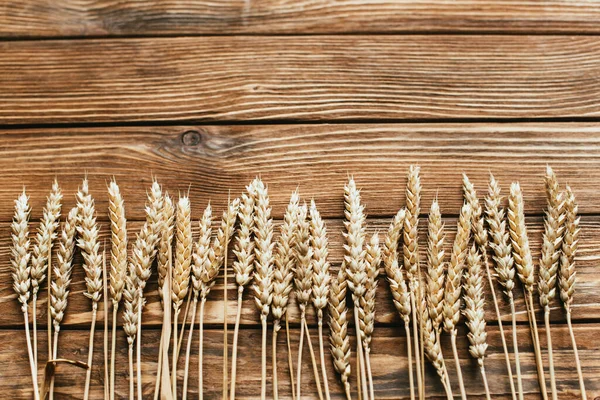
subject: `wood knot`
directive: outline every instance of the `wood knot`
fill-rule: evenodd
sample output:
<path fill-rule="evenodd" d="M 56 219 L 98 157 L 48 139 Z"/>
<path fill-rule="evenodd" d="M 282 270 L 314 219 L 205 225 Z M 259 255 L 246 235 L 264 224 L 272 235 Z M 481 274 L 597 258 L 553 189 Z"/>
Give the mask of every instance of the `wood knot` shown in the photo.
<path fill-rule="evenodd" d="M 183 133 L 182 133 L 181 137 L 181 141 L 183 145 L 188 146 L 197 146 L 202 140 L 202 134 L 199 132 L 194 130 L 190 130 Z"/>

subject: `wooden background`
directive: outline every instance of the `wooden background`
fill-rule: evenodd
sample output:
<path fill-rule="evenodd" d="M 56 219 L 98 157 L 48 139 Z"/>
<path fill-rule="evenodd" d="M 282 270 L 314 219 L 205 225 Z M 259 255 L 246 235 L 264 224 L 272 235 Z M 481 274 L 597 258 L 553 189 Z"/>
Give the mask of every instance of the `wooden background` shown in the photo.
<path fill-rule="evenodd" d="M 219 213 L 223 209 L 229 189 L 236 195 L 258 173 L 268 182 L 276 219 L 281 219 L 289 194 L 298 184 L 305 199 L 315 198 L 328 222 L 333 267 L 337 270 L 342 256 L 343 183 L 352 173 L 363 191 L 370 231 L 385 229 L 392 215 L 404 204 L 405 175 L 410 163 L 422 165 L 424 213 L 437 195 L 445 217 L 450 241 L 461 202 L 460 174 L 465 171 L 482 193 L 491 170 L 507 190 L 509 182 L 519 180 L 523 186 L 534 255 L 539 254 L 544 199 L 542 177 L 546 163 L 554 167 L 562 183 L 571 184 L 580 203 L 582 234 L 578 262 L 578 285 L 573 318 L 589 396 L 600 399 L 600 269 L 600 36 L 600 5 L 594 0 L 555 0 L 540 2 L 512 0 L 421 0 L 417 1 L 285 0 L 145 0 L 132 2 L 100 0 L 4 0 L 0 6 L 0 296 L 0 390 L 3 398 L 32 398 L 23 325 L 9 274 L 9 228 L 14 200 L 25 184 L 33 207 L 32 220 L 37 221 L 53 177 L 57 177 L 65 193 L 64 208 L 74 206 L 74 193 L 86 171 L 106 235 L 106 182 L 115 175 L 126 200 L 130 236 L 140 228 L 145 194 L 153 173 L 171 194 L 190 189 L 195 219 L 210 200 Z M 399 399 L 409 394 L 403 329 L 393 307 L 384 281 L 378 293 L 377 320 L 372 355 L 376 398 Z M 249 297 L 244 298 L 237 392 L 240 398 L 257 398 L 260 388 L 258 315 Z M 85 361 L 91 304 L 82 295 L 84 284 L 78 263 L 58 355 Z M 220 278 L 207 304 L 205 398 L 220 398 L 223 304 Z M 551 316 L 560 399 L 578 398 L 579 390 L 562 309 L 555 303 Z M 154 283 L 150 285 L 150 302 L 144 314 L 143 349 L 144 392 L 149 396 L 153 389 L 161 314 Z M 494 399 L 510 398 L 497 324 L 490 320 L 488 370 Z M 519 338 L 527 398 L 539 398 L 534 362 L 523 303 L 519 296 Z M 82 398 L 84 372 L 61 366 L 57 380 L 56 399 Z M 470 398 L 483 398 L 483 385 L 468 353 L 464 327 L 460 330 L 459 351 Z M 120 397 L 127 396 L 126 343 L 122 330 L 119 334 L 117 390 Z M 101 398 L 103 379 L 101 351 L 101 313 L 93 375 L 92 398 Z M 280 396 L 290 398 L 283 340 L 280 344 Z M 427 397 L 440 398 L 443 394 L 432 369 L 427 367 Z M 303 373 L 306 399 L 317 397 L 307 363 Z M 190 397 L 197 396 L 197 357 L 191 360 Z M 341 386 L 328 364 L 333 398 L 341 398 Z M 41 295 L 39 319 L 42 332 L 45 327 L 46 294 Z M 40 360 L 46 360 L 45 334 L 40 332 Z M 298 330 L 298 313 L 292 306 L 295 350 Z M 227 314 L 232 324 L 235 304 L 230 300 Z M 509 321 L 507 305 L 501 300 L 503 319 Z M 315 319 L 310 314 L 311 334 L 316 338 Z M 488 298 L 488 319 L 494 318 Z"/>

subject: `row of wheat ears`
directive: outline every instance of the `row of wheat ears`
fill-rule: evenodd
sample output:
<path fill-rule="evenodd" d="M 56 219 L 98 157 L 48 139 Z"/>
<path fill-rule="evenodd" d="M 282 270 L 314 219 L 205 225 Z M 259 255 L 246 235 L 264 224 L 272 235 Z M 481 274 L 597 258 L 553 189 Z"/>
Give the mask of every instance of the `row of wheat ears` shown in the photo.
<path fill-rule="evenodd" d="M 227 249 L 237 227 L 233 267 L 238 288 L 237 312 L 232 353 L 232 378 L 228 382 L 227 331 L 224 335 L 223 398 L 235 398 L 237 341 L 243 290 L 251 281 L 262 324 L 262 398 L 266 397 L 266 333 L 269 313 L 273 320 L 273 398 L 278 398 L 276 342 L 283 318 L 287 329 L 287 304 L 293 289 L 301 312 L 301 324 L 296 382 L 301 382 L 302 346 L 309 329 L 305 318 L 306 307 L 312 302 L 318 317 L 320 359 L 324 390 L 309 337 L 308 341 L 319 397 L 329 399 L 322 329 L 325 310 L 329 310 L 330 346 L 335 370 L 339 373 L 346 395 L 350 399 L 350 339 L 348 333 L 347 288 L 351 290 L 355 322 L 361 336 L 357 343 L 357 378 L 360 397 L 374 399 L 369 347 L 374 329 L 375 295 L 380 265 L 383 262 L 396 307 L 405 323 L 406 330 L 411 398 L 415 398 L 412 362 L 411 318 L 419 399 L 424 397 L 424 360 L 426 356 L 436 369 L 449 399 L 453 395 L 440 344 L 441 328 L 450 333 L 461 396 L 466 398 L 456 351 L 457 326 L 464 298 L 471 354 L 478 359 L 489 398 L 483 362 L 487 346 L 484 317 L 482 263 L 485 268 L 495 304 L 513 397 L 523 397 L 517 342 L 513 292 L 515 264 L 525 292 L 542 394 L 546 393 L 532 297 L 534 279 L 533 266 L 524 223 L 523 200 L 518 183 L 510 187 L 507 233 L 498 182 L 492 178 L 485 206 L 497 278 L 509 300 L 513 319 L 513 342 L 518 385 L 516 392 L 512 377 L 512 369 L 487 258 L 488 232 L 484 226 L 483 212 L 472 184 L 464 175 L 465 202 L 458 221 L 458 229 L 449 262 L 445 263 L 443 226 L 437 201 L 433 202 L 429 216 L 427 272 L 423 283 L 418 254 L 418 222 L 421 186 L 418 167 L 410 167 L 405 205 L 392 221 L 381 250 L 377 232 L 366 242 L 366 219 L 359 192 L 352 177 L 345 187 L 346 240 L 343 264 L 333 280 L 329 272 L 326 228 L 314 203 L 301 205 L 297 191 L 293 193 L 285 214 L 279 239 L 275 243 L 267 189 L 261 179 L 255 179 L 240 198 L 230 201 L 215 239 L 211 242 L 211 206 L 207 207 L 200 222 L 200 236 L 193 248 L 189 197 L 181 196 L 176 206 L 155 180 L 148 194 L 147 220 L 137 236 L 128 261 L 124 203 L 115 180 L 108 185 L 111 232 L 110 283 L 105 284 L 93 201 L 85 179 L 77 195 L 77 206 L 69 212 L 58 244 L 55 267 L 48 269 L 50 303 L 48 336 L 54 327 L 54 340 L 49 342 L 49 363 L 56 364 L 59 327 L 66 310 L 75 242 L 82 251 L 88 296 L 92 301 L 93 314 L 84 398 L 88 398 L 96 311 L 103 291 L 109 288 L 113 311 L 110 369 L 105 362 L 106 398 L 114 398 L 114 374 L 116 317 L 120 302 L 124 298 L 124 326 L 129 346 L 130 399 L 135 398 L 133 382 L 137 380 L 137 398 L 141 399 L 140 337 L 145 285 L 150 276 L 153 259 L 157 257 L 159 289 L 164 315 L 154 398 L 177 398 L 177 362 L 185 332 L 177 333 L 179 316 L 187 296 L 182 331 L 192 303 L 183 382 L 183 399 L 187 394 L 190 348 L 198 301 L 200 297 L 199 395 L 202 399 L 202 323 L 206 299 L 222 266 L 227 263 Z M 30 255 L 28 235 L 29 205 L 25 192 L 17 199 L 13 227 L 13 272 L 14 284 L 24 315 L 35 397 L 40 396 L 37 381 L 36 299 L 47 269 L 60 215 L 61 192 L 55 181 Z M 546 179 L 548 205 L 538 287 L 548 329 L 549 302 L 555 295 L 557 281 L 567 314 L 583 398 L 585 391 L 571 321 L 574 281 L 574 254 L 577 246 L 578 226 L 577 209 L 570 187 L 561 193 L 552 170 L 548 168 Z M 292 395 L 300 399 L 301 385 L 295 387 L 289 333 L 286 328 Z M 550 332 L 547 328 L 552 395 L 556 396 Z M 28 302 L 31 297 L 33 310 L 33 346 L 28 335 Z M 40 392 L 53 397 L 54 374 Z M 137 375 L 134 379 L 133 352 L 137 341 Z M 168 362 L 171 336 L 173 340 L 171 369 Z M 175 257 L 171 252 L 175 238 Z"/>

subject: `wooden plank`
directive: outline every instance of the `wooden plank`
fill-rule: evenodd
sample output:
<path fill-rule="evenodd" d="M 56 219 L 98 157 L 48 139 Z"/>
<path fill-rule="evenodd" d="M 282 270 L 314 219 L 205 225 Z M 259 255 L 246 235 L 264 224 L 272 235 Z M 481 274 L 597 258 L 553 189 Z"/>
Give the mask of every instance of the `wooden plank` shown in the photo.
<path fill-rule="evenodd" d="M 594 0 L 555 0 L 542 3 L 527 1 L 502 1 L 464 0 L 460 1 L 432 0 L 409 2 L 386 0 L 359 2 L 348 0 L 308 1 L 262 0 L 258 2 L 231 0 L 215 2 L 198 0 L 168 1 L 147 0 L 128 3 L 95 0 L 82 3 L 71 0 L 61 0 L 41 4 L 33 0 L 17 1 L 11 0 L 3 4 L 3 12 L 0 16 L 0 37 L 38 37 L 148 35 L 247 34 L 382 33 L 443 32 L 487 32 L 598 33 L 600 29 L 597 22 L 600 18 L 600 9 Z"/>
<path fill-rule="evenodd" d="M 597 272 L 600 249 L 600 216 L 586 216 L 582 218 L 582 229 L 579 252 L 577 259 L 577 283 L 575 307 L 573 316 L 575 320 L 598 320 L 600 313 L 600 277 Z M 13 328 L 23 326 L 22 315 L 12 287 L 9 265 L 9 227 L 5 224 L 0 224 L 0 277 L 0 304 L 4 304 L 3 311 L 0 317 L 0 326 Z M 68 326 L 88 326 L 91 316 L 91 307 L 89 301 L 82 295 L 85 288 L 83 272 L 77 259 L 74 271 L 68 308 L 63 325 Z M 376 321 L 384 325 L 402 325 L 392 303 L 388 287 L 382 278 L 381 286 L 378 291 Z M 222 276 L 218 277 L 216 285 L 210 294 L 206 305 L 205 318 L 207 324 L 222 324 L 224 310 Z M 328 220 L 330 253 L 330 260 L 335 271 L 340 266 L 343 254 L 342 222 L 338 220 Z M 148 302 L 144 312 L 143 323 L 151 327 L 162 323 L 162 313 L 156 289 L 155 276 L 153 276 L 147 290 Z M 253 302 L 251 292 L 247 290 L 244 296 L 241 323 L 245 325 L 259 325 L 259 315 Z M 538 260 L 539 256 L 542 222 L 540 217 L 528 219 L 529 231 L 534 260 Z M 229 279 L 229 299 L 227 313 L 229 322 L 235 321 L 236 293 L 233 279 Z M 383 234 L 389 223 L 388 219 L 370 219 L 368 224 L 370 233 L 377 231 Z M 517 301 L 516 306 L 519 321 L 527 321 L 521 290 L 517 289 L 515 293 Z M 44 291 L 39 300 L 38 324 L 44 326 L 46 319 L 46 296 Z M 448 238 L 446 242 L 446 249 L 448 255 L 455 231 L 456 219 L 446 219 Z M 510 310 L 505 300 L 498 290 L 499 302 L 504 321 L 510 321 Z M 564 314 L 557 300 L 553 305 L 555 311 L 551 313 L 552 320 L 564 323 Z M 486 318 L 491 321 L 495 319 L 490 292 L 486 288 L 487 299 Z M 423 225 L 420 236 L 421 244 L 421 259 L 425 260 L 426 239 L 425 226 Z M 294 324 L 298 322 L 299 314 L 293 299 L 290 308 L 290 321 Z M 140 223 L 130 224 L 128 232 L 131 237 L 139 230 Z M 317 323 L 311 306 L 308 315 L 310 324 Z M 107 227 L 106 223 L 103 227 L 101 241 L 105 237 Z M 102 311 L 99 320 L 103 320 Z"/>
<path fill-rule="evenodd" d="M 34 41 L 8 41 L 0 44 L 0 124 L 26 124 L 152 121 L 299 121 L 440 119 L 598 117 L 600 113 L 600 85 L 597 78 L 597 66 L 600 59 L 600 37 L 592 36 L 398 35 L 348 35 L 340 36 L 174 37 L 170 38 Z"/>
<path fill-rule="evenodd" d="M 64 191 L 66 208 L 74 206 L 76 190 L 86 172 L 90 180 L 90 189 L 95 198 L 100 219 L 106 220 L 107 198 L 105 184 L 115 175 L 124 195 L 128 219 L 144 219 L 144 203 L 153 173 L 171 194 L 189 190 L 195 216 L 210 200 L 218 213 L 223 209 L 230 189 L 237 196 L 256 175 L 261 175 L 269 187 L 274 217 L 281 218 L 292 191 L 297 187 L 306 199 L 315 198 L 324 217 L 343 218 L 343 185 L 352 173 L 360 187 L 368 216 L 392 216 L 404 203 L 404 193 L 408 168 L 412 163 L 421 165 L 423 182 L 423 213 L 437 196 L 443 213 L 456 215 L 462 203 L 461 173 L 465 171 L 482 194 L 486 189 L 489 172 L 493 172 L 507 193 L 510 181 L 520 181 L 524 191 L 527 213 L 541 214 L 546 202 L 542 178 L 547 164 L 554 166 L 561 182 L 570 184 L 577 196 L 581 213 L 600 213 L 597 194 L 600 190 L 600 127 L 597 123 L 376 124 L 243 126 L 190 126 L 24 129 L 0 131 L 0 168 L 6 176 L 0 189 L 0 221 L 11 221 L 13 213 L 13 203 L 24 185 L 30 195 L 34 221 L 39 218 L 53 179 L 57 177 Z"/>
<path fill-rule="evenodd" d="M 409 398 L 404 331 L 398 328 L 375 329 L 372 347 L 372 366 L 376 398 L 384 399 Z M 6 351 L 0 353 L 0 388 L 7 398 L 31 398 L 30 377 L 23 331 L 0 330 L 0 338 Z M 235 396 L 242 399 L 258 398 L 260 392 L 260 369 L 255 365 L 260 358 L 260 329 L 243 330 L 239 338 L 238 378 Z M 552 334 L 559 399 L 577 399 L 579 395 L 577 378 L 568 333 L 565 326 L 554 326 Z M 596 337 L 600 324 L 586 324 L 574 327 L 589 398 L 600 396 L 600 367 L 597 362 L 597 353 L 600 349 Z M 204 339 L 205 366 L 204 393 L 207 398 L 220 397 L 223 336 L 220 329 L 206 329 Z M 486 366 L 493 399 L 509 399 L 510 391 L 497 327 L 488 327 L 488 354 Z M 156 330 L 143 331 L 142 366 L 143 390 L 146 397 L 153 393 L 160 331 Z M 539 398 L 534 358 L 527 326 L 518 329 L 521 362 L 526 398 Z M 461 366 L 469 398 L 482 398 L 483 387 L 476 363 L 469 357 L 465 332 L 462 328 L 459 333 L 458 348 Z M 60 367 L 56 381 L 56 399 L 81 398 L 85 373 L 72 367 Z M 86 360 L 88 331 L 61 331 L 59 355 L 68 359 Z M 127 345 L 123 332 L 119 330 L 117 360 L 116 392 L 118 397 L 126 397 L 128 392 Z M 291 398 L 284 337 L 282 333 L 278 339 L 278 359 L 279 391 L 281 398 Z M 101 398 L 103 377 L 101 345 L 95 348 L 91 398 Z M 192 341 L 190 364 L 189 395 L 194 399 L 198 389 L 197 367 L 198 339 L 197 330 Z M 302 372 L 303 396 L 313 399 L 317 396 L 307 351 L 305 352 Z M 428 398 L 443 398 L 443 390 L 433 369 L 428 364 L 425 379 Z M 342 399 L 342 389 L 333 370 L 329 353 L 326 353 L 326 364 L 332 398 Z M 448 361 L 447 365 L 455 393 L 458 393 L 453 362 Z M 291 332 L 293 355 L 297 355 L 298 331 L 295 327 Z M 40 338 L 40 360 L 46 360 L 44 338 L 44 334 Z M 270 355 L 268 361 L 268 397 L 272 392 L 270 378 L 272 374 Z M 352 352 L 352 393 L 356 395 L 354 368 L 354 352 Z M 445 335 L 442 342 L 445 352 L 450 352 L 450 341 Z M 314 347 L 318 348 L 316 332 L 311 332 Z M 95 335 L 97 345 L 102 341 L 101 331 Z M 179 372 L 183 373 L 183 358 L 181 356 Z M 179 379 L 179 392 L 182 387 L 182 373 Z M 270 353 L 271 329 L 268 340 Z"/>

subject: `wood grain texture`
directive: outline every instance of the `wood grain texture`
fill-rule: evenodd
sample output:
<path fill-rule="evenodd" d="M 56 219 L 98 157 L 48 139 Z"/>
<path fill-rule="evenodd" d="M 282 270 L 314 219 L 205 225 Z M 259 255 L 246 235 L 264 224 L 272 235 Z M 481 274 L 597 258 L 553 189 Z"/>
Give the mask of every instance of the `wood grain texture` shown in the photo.
<path fill-rule="evenodd" d="M 381 399 L 409 398 L 406 347 L 403 330 L 399 328 L 379 328 L 374 331 L 371 355 L 376 398 Z M 0 364 L 12 367 L 0 369 L 0 391 L 8 391 L 18 398 L 31 397 L 31 378 L 23 371 L 29 371 L 23 331 L 1 330 L 0 337 L 4 351 L 0 352 Z M 260 396 L 260 368 L 256 368 L 254 360 L 260 359 L 260 330 L 245 330 L 239 339 L 238 378 L 235 397 L 242 399 L 253 399 Z M 578 399 L 578 385 L 568 333 L 565 326 L 552 326 L 552 334 L 559 398 L 564 399 Z M 600 396 L 600 367 L 597 362 L 597 353 L 600 349 L 595 337 L 600 328 L 598 324 L 578 325 L 575 330 L 589 398 Z M 222 364 L 223 335 L 221 330 L 205 329 L 204 344 L 205 365 L 204 392 L 207 399 L 215 399 L 221 396 L 221 369 L 209 367 Z M 499 334 L 496 327 L 488 327 L 488 354 L 486 364 L 492 397 L 496 399 L 510 399 L 510 393 Z M 527 400 L 539 398 L 534 358 L 528 328 L 521 326 L 518 331 L 524 388 Z M 142 361 L 143 392 L 146 397 L 153 393 L 160 330 L 145 330 L 143 334 Z M 459 330 L 458 351 L 469 398 L 484 398 L 483 386 L 476 363 L 469 356 L 465 328 Z M 83 390 L 84 371 L 68 366 L 60 366 L 56 380 L 56 399 L 79 399 Z M 84 360 L 87 354 L 88 331 L 73 330 L 61 332 L 59 355 L 67 359 Z M 126 398 L 128 389 L 126 340 L 123 331 L 118 331 L 118 344 L 116 386 L 117 397 Z M 291 398 L 284 335 L 279 335 L 278 351 L 279 391 L 281 398 Z M 92 375 L 92 398 L 101 398 L 103 383 L 103 360 L 99 344 L 94 354 L 94 367 Z M 190 363 L 189 398 L 196 398 L 198 387 L 197 369 L 198 334 L 196 329 L 193 339 Z M 445 398 L 434 369 L 427 365 L 425 382 L 428 398 Z M 311 399 L 317 396 L 310 363 L 303 363 L 303 395 Z M 342 389 L 333 370 L 329 353 L 325 356 L 332 399 L 342 399 Z M 291 332 L 292 352 L 296 358 L 299 332 L 295 327 Z M 44 334 L 40 338 L 40 360 L 46 360 Z M 183 374 L 183 356 L 180 360 L 179 388 L 181 392 Z M 448 367 L 452 382 L 456 383 L 453 363 L 449 362 Z M 449 337 L 444 336 L 442 342 L 444 350 L 450 351 Z M 353 397 L 356 395 L 354 368 L 351 377 Z M 311 330 L 313 345 L 318 346 L 316 331 Z M 99 331 L 95 336 L 97 345 L 103 340 Z M 268 363 L 268 378 L 272 373 L 270 356 Z M 272 329 L 269 325 L 269 355 Z M 269 383 L 267 396 L 271 396 L 272 387 Z M 354 334 L 351 330 L 351 343 L 354 343 Z M 351 366 L 355 365 L 353 352 Z"/>
<path fill-rule="evenodd" d="M 600 216 L 585 216 L 581 222 L 582 230 L 577 261 L 577 280 L 573 318 L 578 321 L 585 320 L 596 320 L 600 314 L 600 277 L 597 264 L 600 257 Z M 21 312 L 12 287 L 9 265 L 9 249 L 8 224 L 0 224 L 0 303 L 4 306 L 0 318 L 0 327 L 18 328 L 23 325 Z M 85 289 L 84 274 L 78 258 L 75 266 L 68 308 L 62 325 L 83 327 L 89 325 L 91 316 L 91 303 L 82 295 Z M 393 305 L 387 284 L 382 278 L 376 301 L 376 323 L 383 325 L 402 325 Z M 209 295 L 206 307 L 205 322 L 209 324 L 222 326 L 224 309 L 222 271 L 215 287 Z M 157 294 L 156 277 L 154 273 L 147 289 L 148 303 L 144 310 L 143 324 L 155 327 L 162 323 L 162 311 Z M 339 268 L 343 255 L 342 221 L 338 220 L 326 220 L 329 232 L 330 260 L 335 271 Z M 244 298 L 241 323 L 247 326 L 258 326 L 260 320 L 250 292 L 246 290 Z M 534 259 L 537 263 L 541 244 L 542 222 L 540 217 L 528 219 L 528 227 Z M 234 283 L 230 278 L 229 283 L 227 316 L 230 323 L 235 320 L 236 294 Z M 369 219 L 368 224 L 369 232 L 384 232 L 389 224 L 389 219 Z M 527 321 L 521 290 L 517 288 L 515 295 L 519 321 Z M 448 255 L 455 232 L 456 219 L 445 219 L 448 235 L 446 250 Z M 44 292 L 38 301 L 39 306 L 38 323 L 44 327 L 46 319 L 46 296 Z M 565 323 L 564 313 L 559 302 L 555 301 L 552 306 L 554 310 L 551 314 L 553 321 Z M 510 310 L 507 303 L 498 290 L 499 302 L 504 320 L 510 322 Z M 486 315 L 489 320 L 495 320 L 489 289 L 486 288 Z M 298 323 L 299 313 L 292 296 L 292 304 L 290 308 L 290 321 L 294 324 Z M 420 231 L 421 249 L 421 259 L 425 261 L 426 235 L 423 227 Z M 134 223 L 128 229 L 128 235 L 133 236 L 139 231 L 140 223 Z M 308 322 L 316 325 L 316 319 L 311 306 L 307 313 Z M 108 226 L 104 224 L 101 241 L 106 237 Z M 232 254 L 229 258 L 230 264 L 233 259 Z M 195 214 L 200 217 L 200 209 Z M 102 320 L 102 310 L 98 319 Z"/>
<path fill-rule="evenodd" d="M 24 185 L 31 197 L 33 221 L 39 218 L 54 177 L 58 178 L 65 195 L 65 208 L 74 206 L 76 190 L 86 171 L 101 220 L 107 220 L 106 183 L 115 175 L 124 195 L 128 219 L 144 219 L 143 209 L 153 173 L 172 195 L 189 189 L 195 216 L 210 200 L 219 216 L 225 205 L 229 189 L 236 195 L 259 173 L 268 185 L 274 217 L 281 218 L 292 191 L 298 186 L 305 199 L 314 198 L 324 216 L 331 218 L 343 218 L 343 186 L 349 174 L 354 175 L 362 194 L 368 216 L 392 216 L 403 205 L 407 171 L 410 164 L 420 164 L 423 181 L 423 213 L 436 196 L 444 214 L 457 215 L 462 203 L 461 173 L 466 172 L 482 195 L 486 190 L 489 172 L 493 172 L 507 194 L 510 182 L 519 180 L 523 188 L 527 214 L 541 214 L 545 204 L 543 176 L 547 163 L 555 169 L 562 184 L 570 184 L 576 194 L 581 214 L 600 213 L 597 194 L 600 189 L 600 125 L 593 123 L 429 124 L 377 124 L 141 127 L 33 129 L 0 130 L 0 169 L 5 175 L 0 188 L 0 221 L 9 222 L 12 218 L 14 201 Z"/>
<path fill-rule="evenodd" d="M 393 35 L 375 36 L 348 35 L 344 36 L 316 36 L 192 37 L 94 40 L 12 41 L 0 43 L 0 124 L 25 124 L 154 121 L 319 121 L 403 119 L 542 118 L 595 117 L 600 116 L 600 85 L 597 75 L 600 58 L 600 36 Z"/>
<path fill-rule="evenodd" d="M 464 0 L 458 1 L 438 0 L 404 1 L 382 0 L 363 2 L 351 0 L 298 1 L 272 0 L 251 1 L 231 0 L 214 2 L 201 0 L 147 0 L 131 2 L 61 0 L 49 2 L 9 0 L 0 5 L 0 37 L 39 37 L 145 35 L 250 34 L 379 33 L 442 32 L 501 32 L 582 33 L 599 32 L 600 7 L 594 0 L 555 0 L 542 2 L 515 0 L 506 1 Z"/>

